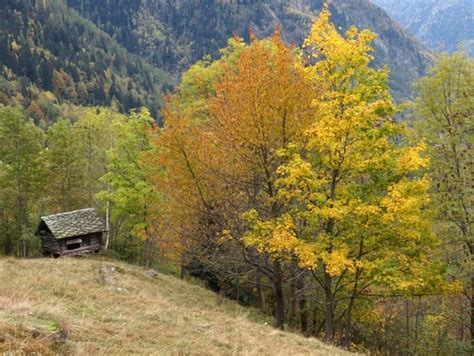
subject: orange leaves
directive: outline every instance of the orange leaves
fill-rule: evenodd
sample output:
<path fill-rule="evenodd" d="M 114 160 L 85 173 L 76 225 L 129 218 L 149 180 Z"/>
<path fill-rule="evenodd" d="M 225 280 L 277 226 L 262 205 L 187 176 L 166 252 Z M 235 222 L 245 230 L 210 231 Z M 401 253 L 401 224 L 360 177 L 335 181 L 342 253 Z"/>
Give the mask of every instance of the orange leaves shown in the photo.
<path fill-rule="evenodd" d="M 310 119 L 309 108 L 313 90 L 304 79 L 302 73 L 294 63 L 298 60 L 292 50 L 284 45 L 279 37 L 274 36 L 268 40 L 256 41 L 243 51 L 234 69 L 224 64 L 224 72 L 221 79 L 216 84 L 216 96 L 208 101 L 212 128 L 218 138 L 222 149 L 227 150 L 226 154 L 232 154 L 237 151 L 241 155 L 241 159 L 247 161 L 252 165 L 262 167 L 271 163 L 275 158 L 275 151 L 301 136 L 304 129 Z"/>
<path fill-rule="evenodd" d="M 222 231 L 229 225 L 241 224 L 241 214 L 251 207 L 278 215 L 279 211 L 275 204 L 277 193 L 277 170 L 283 159 L 278 153 L 291 142 L 302 143 L 304 132 L 313 118 L 311 104 L 316 92 L 314 85 L 304 77 L 303 66 L 296 52 L 284 44 L 277 32 L 271 38 L 253 41 L 250 45 L 242 46 L 241 42 L 231 42 L 230 47 L 222 52 L 222 58 L 216 62 L 196 64 L 185 76 L 185 84 L 179 92 L 169 98 L 167 107 L 164 111 L 165 127 L 161 136 L 156 143 L 158 151 L 156 163 L 166 168 L 166 177 L 157 182 L 165 194 L 169 219 L 176 222 L 179 238 L 200 240 L 209 238 L 209 233 L 203 233 L 208 227 L 202 227 L 210 221 Z M 203 91 L 203 82 L 207 86 Z"/>
<path fill-rule="evenodd" d="M 182 242 L 219 246 L 237 241 L 268 258 L 284 262 L 297 261 L 301 268 L 315 269 L 321 265 L 331 277 L 353 274 L 357 267 L 374 263 L 384 264 L 387 258 L 379 248 L 381 241 L 388 246 L 404 246 L 410 250 L 419 236 L 429 230 L 429 222 L 421 212 L 426 203 L 427 182 L 414 176 L 403 181 L 400 172 L 414 174 L 427 163 L 422 156 L 422 147 L 402 147 L 394 144 L 393 135 L 404 133 L 404 127 L 392 121 L 390 115 L 396 111 L 386 85 L 388 71 L 369 68 L 371 44 L 375 34 L 351 28 L 343 37 L 329 22 L 329 13 L 326 8 L 315 22 L 304 46 L 311 59 L 305 61 L 300 51 L 285 45 L 277 32 L 265 40 L 253 40 L 250 45 L 235 44 L 216 62 L 200 63 L 185 75 L 185 88 L 170 98 L 165 112 L 165 129 L 157 143 L 160 163 L 166 168 L 167 176 L 161 185 L 166 197 L 168 219 Z"/>

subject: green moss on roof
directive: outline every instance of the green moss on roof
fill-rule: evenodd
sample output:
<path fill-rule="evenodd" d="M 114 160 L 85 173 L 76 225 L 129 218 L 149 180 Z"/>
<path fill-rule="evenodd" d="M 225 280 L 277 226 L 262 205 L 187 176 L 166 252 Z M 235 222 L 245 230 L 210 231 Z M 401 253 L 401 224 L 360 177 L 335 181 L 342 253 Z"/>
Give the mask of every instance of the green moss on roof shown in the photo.
<path fill-rule="evenodd" d="M 56 239 L 60 239 L 69 237 L 78 236 L 101 232 L 107 231 L 106 225 L 99 215 L 98 211 L 92 208 L 88 208 L 64 213 L 46 216 L 41 218 Z"/>

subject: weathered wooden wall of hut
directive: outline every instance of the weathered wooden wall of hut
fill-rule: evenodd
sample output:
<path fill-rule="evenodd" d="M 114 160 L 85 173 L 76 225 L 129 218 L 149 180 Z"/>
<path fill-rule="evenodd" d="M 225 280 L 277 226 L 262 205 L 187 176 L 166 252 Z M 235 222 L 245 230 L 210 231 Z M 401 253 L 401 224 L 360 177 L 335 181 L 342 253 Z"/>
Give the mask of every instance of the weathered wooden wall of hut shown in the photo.
<path fill-rule="evenodd" d="M 61 256 L 67 256 L 84 253 L 85 252 L 97 252 L 101 249 L 102 243 L 102 233 L 93 233 L 95 234 L 85 235 L 75 237 L 60 239 L 56 239 L 53 237 L 48 235 L 46 236 L 42 236 L 42 242 L 43 250 L 50 253 Z"/>
<path fill-rule="evenodd" d="M 84 235 L 72 238 L 67 238 L 59 240 L 62 245 L 60 255 L 65 256 L 79 254 L 86 252 L 98 252 L 101 248 L 101 241 L 102 233 L 94 233 L 96 234 Z"/>
<path fill-rule="evenodd" d="M 55 254 L 60 255 L 62 251 L 61 245 L 62 245 L 60 240 L 55 239 L 52 235 L 41 236 L 43 251 L 48 252 Z"/>

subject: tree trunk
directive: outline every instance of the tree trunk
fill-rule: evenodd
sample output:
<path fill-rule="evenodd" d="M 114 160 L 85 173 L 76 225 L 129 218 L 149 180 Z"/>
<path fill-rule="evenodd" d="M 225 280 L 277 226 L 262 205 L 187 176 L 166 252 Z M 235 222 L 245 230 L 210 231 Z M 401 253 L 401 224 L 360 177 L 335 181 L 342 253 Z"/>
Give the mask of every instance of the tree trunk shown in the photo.
<path fill-rule="evenodd" d="M 148 228 L 148 209 L 146 204 L 144 207 L 143 220 L 145 224 L 144 232 L 146 237 L 145 243 L 144 244 L 144 248 L 143 252 L 144 260 L 146 267 L 151 267 L 154 265 L 155 253 L 155 241 L 153 237 L 151 235 Z"/>
<path fill-rule="evenodd" d="M 266 303 L 265 294 L 261 284 L 261 273 L 258 269 L 256 272 L 256 283 L 258 298 L 257 303 L 258 305 L 256 306 L 262 310 L 265 310 L 266 306 Z"/>
<path fill-rule="evenodd" d="M 343 338 L 343 345 L 347 347 L 350 343 L 352 336 L 352 313 L 354 305 L 358 292 L 359 279 L 361 275 L 362 271 L 361 269 L 357 267 L 356 270 L 354 284 L 352 292 L 347 310 L 346 319 L 346 329 L 345 334 Z"/>
<path fill-rule="evenodd" d="M 283 276 L 280 263 L 278 262 L 274 262 L 273 267 L 275 273 L 272 279 L 272 285 L 274 293 L 275 301 L 275 310 L 276 328 L 283 330 L 284 329 L 285 315 L 285 302 L 283 290 Z"/>
<path fill-rule="evenodd" d="M 471 276 L 471 300 L 471 350 L 474 350 L 474 276 Z"/>
<path fill-rule="evenodd" d="M 473 271 L 471 266 L 473 261 L 474 253 L 474 244 L 472 241 L 471 235 L 465 222 L 465 221 L 469 221 L 468 215 L 466 210 L 464 210 L 466 213 L 466 218 L 462 222 L 460 227 L 461 233 L 466 244 L 467 250 L 467 257 L 470 263 L 467 271 L 471 274 L 470 283 L 470 292 L 467 290 L 465 294 L 469 302 L 470 306 L 470 337 L 471 349 L 474 350 L 474 276 Z M 474 351 L 471 353 L 474 354 Z"/>
<path fill-rule="evenodd" d="M 298 300 L 299 304 L 300 318 L 301 327 L 301 331 L 304 335 L 308 335 L 308 314 L 306 308 L 306 293 L 304 292 L 305 284 L 304 286 L 304 282 L 301 277 L 300 279 L 298 279 L 297 287 L 299 295 L 299 299 Z"/>
<path fill-rule="evenodd" d="M 406 315 L 406 354 L 409 355 L 410 355 L 410 316 L 409 301 L 407 300 L 405 301 Z"/>
<path fill-rule="evenodd" d="M 332 291 L 332 279 L 330 275 L 326 272 L 324 272 L 324 282 L 325 286 L 324 290 L 325 294 L 325 340 L 332 343 L 334 335 L 334 297 Z"/>
<path fill-rule="evenodd" d="M 145 263 L 146 267 L 150 268 L 153 267 L 155 260 L 155 248 L 154 239 L 150 236 L 148 235 L 148 231 L 146 231 L 147 237 L 146 236 L 145 247 L 145 252 L 144 250 L 145 256 Z"/>
<path fill-rule="evenodd" d="M 106 211 L 106 230 L 107 228 L 106 235 L 106 239 L 104 249 L 107 250 L 109 245 L 110 231 L 110 199 L 109 201 L 110 195 L 110 184 L 108 184 L 107 187 L 107 192 Z"/>
<path fill-rule="evenodd" d="M 285 315 L 285 307 L 283 289 L 283 284 L 281 279 L 280 278 L 276 280 L 275 280 L 273 284 L 275 297 L 275 310 L 276 328 L 283 330 L 284 329 Z"/>
<path fill-rule="evenodd" d="M 332 280 L 331 276 L 327 273 L 326 266 L 322 266 L 324 267 L 324 281 L 325 303 L 325 338 L 327 342 L 332 342 L 334 337 L 334 295 L 332 291 Z M 339 169 L 333 170 L 329 201 L 332 201 L 335 199 L 336 195 L 336 190 L 337 182 L 339 175 Z M 326 225 L 326 232 L 330 237 L 333 233 L 335 222 L 334 218 L 329 218 Z M 332 243 L 329 247 L 328 252 L 332 252 Z M 332 202 L 331 202 L 330 206 L 333 206 Z"/>
<path fill-rule="evenodd" d="M 296 279 L 295 281 L 294 279 L 290 281 L 289 292 L 290 290 L 290 302 L 288 319 L 289 321 L 289 325 L 291 329 L 295 329 L 297 323 L 296 320 L 297 296 L 297 290 Z"/>

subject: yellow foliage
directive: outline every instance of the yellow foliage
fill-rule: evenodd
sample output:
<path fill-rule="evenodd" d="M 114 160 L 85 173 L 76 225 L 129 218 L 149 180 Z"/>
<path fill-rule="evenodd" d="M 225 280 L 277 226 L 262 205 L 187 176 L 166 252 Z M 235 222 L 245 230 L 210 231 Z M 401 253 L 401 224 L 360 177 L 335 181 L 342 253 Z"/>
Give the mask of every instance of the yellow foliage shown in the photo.
<path fill-rule="evenodd" d="M 316 245 L 305 243 L 297 237 L 292 219 L 290 215 L 284 215 L 280 218 L 274 220 L 264 221 L 260 220 L 257 211 L 253 210 L 244 214 L 244 218 L 252 228 L 244 234 L 243 240 L 245 245 L 255 247 L 260 253 L 269 255 L 273 260 L 289 260 L 293 257 L 297 258 L 301 267 L 312 269 L 316 267 Z"/>
<path fill-rule="evenodd" d="M 332 277 L 363 271 L 366 278 L 373 278 L 383 284 L 404 291 L 428 286 L 425 280 L 434 280 L 424 272 L 429 265 L 426 251 L 434 242 L 429 219 L 425 211 L 428 201 L 429 178 L 416 175 L 420 170 L 427 167 L 429 162 L 424 156 L 425 145 L 420 143 L 413 146 L 395 143 L 394 137 L 406 137 L 407 128 L 391 118 L 397 110 L 389 94 L 387 85 L 388 69 L 375 70 L 368 66 L 372 58 L 370 45 L 376 35 L 369 31 L 350 28 L 343 37 L 329 21 L 330 14 L 326 6 L 313 26 L 303 46 L 307 61 L 304 76 L 322 90 L 312 99 L 313 119 L 305 132 L 305 145 L 291 145 L 281 154 L 287 161 L 277 170 L 280 177 L 277 181 L 280 201 L 293 206 L 289 213 L 305 227 L 291 235 L 291 242 L 298 238 L 302 243 L 315 248 L 311 256 Z M 401 278 L 406 274 L 411 278 Z"/>
<path fill-rule="evenodd" d="M 410 230 L 416 231 L 409 227 L 418 226 L 420 222 L 420 212 L 429 201 L 428 190 L 430 186 L 430 181 L 426 176 L 424 178 L 415 180 L 409 180 L 405 178 L 394 184 L 389 187 L 387 196 L 382 200 L 381 205 L 386 211 L 383 218 L 385 222 L 391 223 L 396 221 L 398 225 L 403 225 Z"/>
<path fill-rule="evenodd" d="M 234 240 L 274 261 L 293 263 L 317 273 L 325 274 L 321 280 L 344 278 L 342 291 L 361 279 L 370 285 L 404 291 L 434 286 L 438 282 L 429 269 L 428 253 L 435 242 L 426 210 L 430 180 L 421 172 L 430 163 L 424 156 L 425 144 L 406 144 L 407 128 L 393 119 L 397 109 L 388 91 L 388 68 L 374 69 L 370 67 L 374 33 L 352 27 L 342 36 L 330 22 L 330 11 L 325 7 L 314 23 L 303 47 L 296 51 L 286 46 L 277 33 L 266 40 L 255 40 L 248 46 L 238 45 L 232 61 L 220 61 L 218 65 L 198 66 L 188 73 L 186 81 L 191 86 L 171 101 L 164 113 L 166 126 L 158 146 L 170 177 L 162 184 L 167 191 L 170 220 L 179 221 L 179 238 L 193 240 L 213 223 L 222 229 L 214 235 L 218 244 Z"/>
<path fill-rule="evenodd" d="M 397 162 L 397 168 L 399 174 L 405 174 L 406 172 L 410 172 L 415 171 L 419 169 L 428 167 L 429 163 L 429 158 L 421 156 L 426 149 L 426 144 L 421 143 L 414 147 L 407 147 L 401 150 L 401 154 Z"/>
<path fill-rule="evenodd" d="M 324 261 L 325 267 L 326 272 L 331 276 L 339 276 L 345 269 L 354 270 L 354 261 L 347 256 L 349 248 L 345 247 L 340 249 L 329 252 L 325 252 L 321 253 L 320 258 Z"/>

